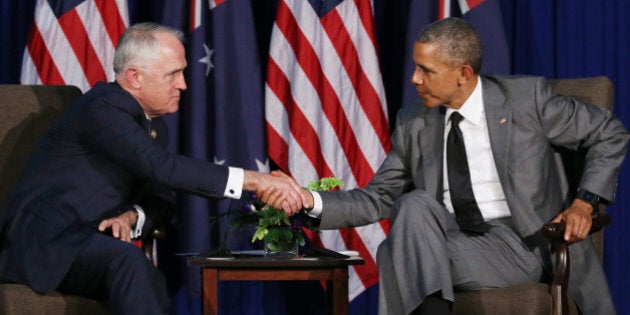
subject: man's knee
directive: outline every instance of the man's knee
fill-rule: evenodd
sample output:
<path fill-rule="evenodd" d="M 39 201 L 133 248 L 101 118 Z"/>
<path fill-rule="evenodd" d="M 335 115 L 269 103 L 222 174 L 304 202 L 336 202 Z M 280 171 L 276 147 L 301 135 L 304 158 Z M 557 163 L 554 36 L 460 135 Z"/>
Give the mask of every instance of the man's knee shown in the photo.
<path fill-rule="evenodd" d="M 151 268 L 155 268 L 146 257 L 143 252 L 136 247 L 132 245 L 130 246 L 126 246 L 125 250 L 121 250 L 116 257 L 113 257 L 111 267 L 111 272 L 127 272 L 134 273 L 151 274 Z"/>
<path fill-rule="evenodd" d="M 380 268 L 390 263 L 391 263 L 391 255 L 390 251 L 389 238 L 386 238 L 385 240 L 380 243 L 377 249 L 376 257 L 377 261 L 377 266 Z"/>
<path fill-rule="evenodd" d="M 441 205 L 439 205 L 434 196 L 432 196 L 425 191 L 421 190 L 415 190 L 401 196 L 396 200 L 392 209 L 391 218 L 392 222 L 399 221 L 405 222 L 409 220 L 417 222 L 423 222 L 435 217 L 435 212 L 443 210 Z"/>

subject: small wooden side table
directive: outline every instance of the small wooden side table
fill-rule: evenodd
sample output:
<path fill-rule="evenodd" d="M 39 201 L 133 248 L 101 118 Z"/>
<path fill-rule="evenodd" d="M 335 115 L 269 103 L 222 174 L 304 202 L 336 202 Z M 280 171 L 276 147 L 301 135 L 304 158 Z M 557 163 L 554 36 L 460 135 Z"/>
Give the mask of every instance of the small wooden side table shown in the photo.
<path fill-rule="evenodd" d="M 263 257 L 259 255 L 234 255 L 233 258 L 193 256 L 187 259 L 187 265 L 192 266 L 198 266 L 202 268 L 203 314 L 208 315 L 218 315 L 218 281 L 231 280 L 316 280 L 327 282 L 327 306 L 329 314 L 342 315 L 348 314 L 348 265 L 361 265 L 365 262 L 359 256 L 352 256 L 347 258 L 323 257 L 281 258 L 277 259 Z"/>

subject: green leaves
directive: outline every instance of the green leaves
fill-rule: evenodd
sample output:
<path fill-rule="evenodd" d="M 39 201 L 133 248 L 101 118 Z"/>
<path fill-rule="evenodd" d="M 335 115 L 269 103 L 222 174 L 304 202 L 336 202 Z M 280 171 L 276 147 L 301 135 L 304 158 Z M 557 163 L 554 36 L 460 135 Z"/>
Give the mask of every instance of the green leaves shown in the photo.
<path fill-rule="evenodd" d="M 253 213 L 259 217 L 258 226 L 254 235 L 252 241 L 265 239 L 270 240 L 276 240 L 282 236 L 278 235 L 282 233 L 274 230 L 286 230 L 285 237 L 288 235 L 287 239 L 291 239 L 293 232 L 290 230 L 291 224 L 289 217 L 281 210 L 266 205 L 260 210 Z"/>
<path fill-rule="evenodd" d="M 315 191 L 329 191 L 333 189 L 339 188 L 343 186 L 343 182 L 341 179 L 334 177 L 326 177 L 328 178 L 323 178 L 319 180 L 315 180 L 310 182 L 307 188 L 310 190 Z"/>
<path fill-rule="evenodd" d="M 283 211 L 261 203 L 253 203 L 254 210 L 248 213 L 246 218 L 240 218 L 238 224 L 255 221 L 257 218 L 257 227 L 251 242 L 258 240 L 263 240 L 269 242 L 284 242 L 289 243 L 296 239 L 301 247 L 305 244 L 305 240 L 301 231 L 302 223 L 299 221 L 293 222 L 293 220 L 299 220 L 294 217 L 289 218 Z M 309 182 L 308 189 L 314 191 L 327 191 L 341 187 L 343 184 L 342 180 L 334 177 L 329 177 Z"/>

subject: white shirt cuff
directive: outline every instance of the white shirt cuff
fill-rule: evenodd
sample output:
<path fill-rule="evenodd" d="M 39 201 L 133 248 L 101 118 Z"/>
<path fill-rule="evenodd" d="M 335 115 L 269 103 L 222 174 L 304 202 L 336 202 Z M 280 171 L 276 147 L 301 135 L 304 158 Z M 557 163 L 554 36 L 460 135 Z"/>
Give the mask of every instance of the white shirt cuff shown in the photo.
<path fill-rule="evenodd" d="M 131 230 L 131 239 L 135 239 L 139 238 L 142 234 L 142 229 L 146 219 L 146 216 L 143 210 L 143 208 L 138 205 L 133 206 L 137 213 L 138 218 L 134 229 Z"/>
<path fill-rule="evenodd" d="M 244 170 L 241 168 L 229 167 L 229 174 L 224 196 L 225 197 L 236 199 L 240 199 L 242 194 L 242 189 L 244 181 Z"/>
<path fill-rule="evenodd" d="M 323 206 L 323 202 L 319 193 L 315 191 L 310 191 L 312 195 L 313 199 L 313 206 L 312 210 L 308 211 L 307 214 L 312 217 L 316 218 L 320 218 L 321 216 Z"/>

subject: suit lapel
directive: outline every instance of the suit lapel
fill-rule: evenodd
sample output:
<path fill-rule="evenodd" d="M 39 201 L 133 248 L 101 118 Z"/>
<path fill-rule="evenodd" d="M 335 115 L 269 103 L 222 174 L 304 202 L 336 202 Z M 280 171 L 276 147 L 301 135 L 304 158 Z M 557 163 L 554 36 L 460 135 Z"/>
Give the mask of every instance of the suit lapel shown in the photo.
<path fill-rule="evenodd" d="M 426 121 L 426 125 L 424 129 L 419 130 L 419 138 L 421 150 L 423 154 L 422 161 L 422 173 L 424 177 L 425 188 L 428 193 L 435 196 L 441 203 L 442 197 L 442 185 L 443 178 L 442 169 L 443 159 L 444 121 L 445 109 L 441 107 L 433 109 L 429 109 L 425 117 Z"/>
<path fill-rule="evenodd" d="M 508 160 L 510 147 L 508 139 L 511 135 L 512 123 L 512 112 L 507 110 L 504 106 L 506 99 L 500 88 L 491 80 L 481 77 L 483 81 L 483 97 L 490 142 L 500 179 L 504 187 L 507 182 Z M 419 139 L 422 155 L 419 173 L 424 177 L 425 189 L 440 201 L 442 200 L 443 170 L 444 119 L 446 108 L 441 107 L 427 110 L 424 118 L 427 124 L 419 130 Z"/>
<path fill-rule="evenodd" d="M 497 168 L 498 174 L 503 184 L 506 184 L 508 165 L 508 160 L 510 145 L 509 139 L 511 135 L 512 123 L 512 112 L 508 111 L 504 106 L 506 100 L 504 95 L 498 86 L 494 82 L 482 77 L 483 83 L 483 97 L 487 123 L 490 141 L 493 154 Z"/>

